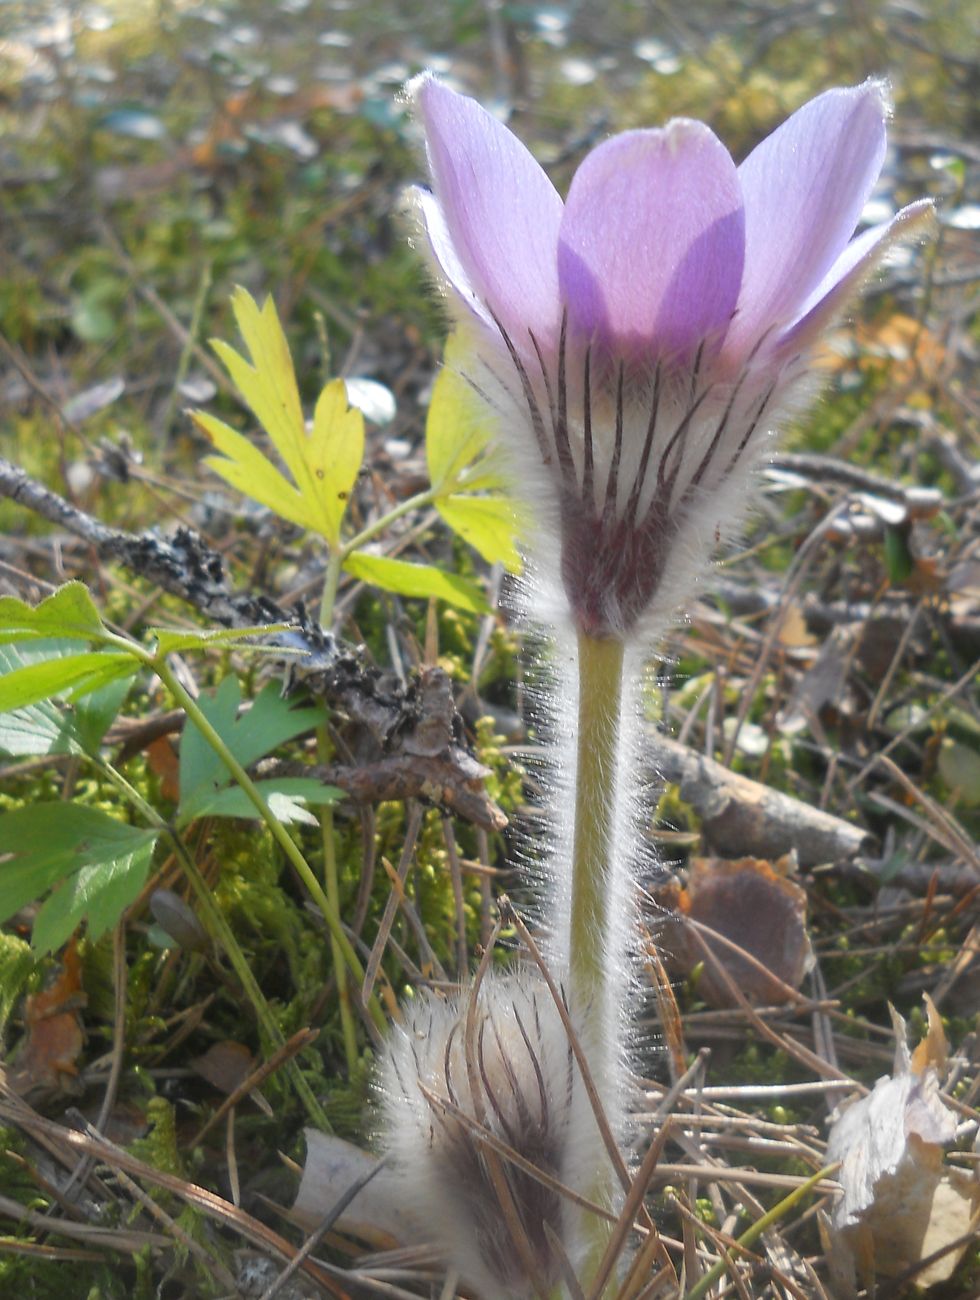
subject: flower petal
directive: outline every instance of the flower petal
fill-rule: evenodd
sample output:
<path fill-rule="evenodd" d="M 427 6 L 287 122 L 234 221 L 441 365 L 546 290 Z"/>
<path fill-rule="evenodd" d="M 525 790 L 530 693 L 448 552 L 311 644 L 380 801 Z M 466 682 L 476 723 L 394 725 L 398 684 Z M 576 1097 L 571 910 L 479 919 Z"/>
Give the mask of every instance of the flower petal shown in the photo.
<path fill-rule="evenodd" d="M 880 83 L 869 81 L 856 88 L 830 90 L 804 105 L 751 153 L 738 170 L 745 204 L 746 261 L 738 312 L 728 345 L 751 347 L 769 327 L 794 319 L 800 306 L 825 276 L 854 231 L 867 198 L 881 170 L 886 150 L 885 109 Z"/>
<path fill-rule="evenodd" d="M 444 220 L 441 230 L 428 212 L 425 222 L 436 256 L 455 288 L 460 270 L 477 298 L 497 317 L 519 347 L 526 346 L 528 329 L 542 339 L 557 331 L 559 316 L 556 250 L 562 203 L 552 184 L 522 143 L 501 123 L 470 98 L 455 93 L 430 76 L 422 76 L 410 88 L 421 113 L 434 189 Z"/>
<path fill-rule="evenodd" d="M 432 193 L 413 186 L 409 196 L 417 207 L 418 214 L 439 272 L 461 301 L 484 324 L 495 330 L 492 318 L 470 281 L 469 277 L 459 258 L 440 203 Z"/>
<path fill-rule="evenodd" d="M 659 356 L 690 356 L 706 337 L 722 337 L 738 299 L 743 259 L 743 217 L 736 169 L 728 152 L 707 125 L 678 118 L 661 130 L 630 130 L 603 143 L 587 156 L 573 178 L 560 231 L 558 260 L 561 291 L 572 329 L 587 337 L 595 337 L 617 354 L 655 360 Z"/>
<path fill-rule="evenodd" d="M 934 206 L 931 200 L 920 200 L 904 208 L 889 221 L 865 231 L 848 245 L 816 289 L 801 306 L 798 317 L 776 342 L 776 349 L 784 355 L 804 349 L 830 324 L 860 287 L 865 278 L 874 271 L 890 248 L 899 242 L 923 233 L 934 219 Z"/>

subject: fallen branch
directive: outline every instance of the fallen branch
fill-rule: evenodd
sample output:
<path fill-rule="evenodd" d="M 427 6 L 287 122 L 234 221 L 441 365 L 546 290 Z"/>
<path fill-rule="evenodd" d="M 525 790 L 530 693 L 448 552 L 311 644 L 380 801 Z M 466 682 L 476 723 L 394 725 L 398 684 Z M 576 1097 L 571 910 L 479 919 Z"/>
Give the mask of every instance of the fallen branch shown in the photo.
<path fill-rule="evenodd" d="M 716 851 L 727 858 L 752 857 L 773 860 L 794 849 L 801 866 L 807 867 L 854 858 L 873 849 L 875 839 L 863 829 L 741 775 L 665 736 L 654 734 L 649 737 L 645 754 L 658 779 L 680 786 L 681 799 L 691 805 L 701 820 L 702 831 Z"/>

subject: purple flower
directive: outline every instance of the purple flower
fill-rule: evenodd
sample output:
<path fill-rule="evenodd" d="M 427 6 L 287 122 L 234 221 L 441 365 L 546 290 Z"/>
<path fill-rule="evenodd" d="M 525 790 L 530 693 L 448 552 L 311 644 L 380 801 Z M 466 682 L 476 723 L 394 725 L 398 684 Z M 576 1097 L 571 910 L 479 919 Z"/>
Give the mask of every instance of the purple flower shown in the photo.
<path fill-rule="evenodd" d="M 718 540 L 739 523 L 751 470 L 801 383 L 813 345 L 895 240 L 920 228 L 932 210 L 928 201 L 910 204 L 888 222 L 851 238 L 884 161 L 886 111 L 879 83 L 828 91 L 802 107 L 736 167 L 726 148 L 703 122 L 677 118 L 661 129 L 627 131 L 600 144 L 581 162 L 564 203 L 533 157 L 510 131 L 472 100 L 423 75 L 411 88 L 425 131 L 433 190 L 414 192 L 438 275 L 450 292 L 473 359 L 466 378 L 497 411 L 515 482 L 534 505 L 542 569 L 558 572 L 576 630 L 595 636 L 631 637 L 661 623 L 686 595 Z M 552 535 L 560 544 L 549 558 L 547 542 Z"/>

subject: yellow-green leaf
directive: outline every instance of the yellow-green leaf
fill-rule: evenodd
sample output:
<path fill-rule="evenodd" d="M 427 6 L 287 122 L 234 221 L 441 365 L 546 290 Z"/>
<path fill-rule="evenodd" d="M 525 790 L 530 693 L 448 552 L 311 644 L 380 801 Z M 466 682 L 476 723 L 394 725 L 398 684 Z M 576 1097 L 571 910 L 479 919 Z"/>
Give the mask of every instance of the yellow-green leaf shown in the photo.
<path fill-rule="evenodd" d="M 245 289 L 238 288 L 232 298 L 234 314 L 250 357 L 246 359 L 228 344 L 216 339 L 212 344 L 237 387 L 269 437 L 291 477 L 292 483 L 245 437 L 214 417 L 195 411 L 192 416 L 222 454 L 206 462 L 232 486 L 292 522 L 324 536 L 334 546 L 339 544 L 343 515 L 363 458 L 364 440 L 363 415 L 348 406 L 344 382 L 337 379 L 326 386 L 318 400 L 311 432 L 307 432 L 288 344 L 271 297 L 260 308 Z"/>
<path fill-rule="evenodd" d="M 500 562 L 512 573 L 520 572 L 521 558 L 515 544 L 515 535 L 518 530 L 515 508 L 509 500 L 500 496 L 478 496 L 467 494 L 456 494 L 436 500 L 437 508 L 446 522 L 490 563 Z"/>
<path fill-rule="evenodd" d="M 305 486 L 301 480 L 305 426 L 291 355 L 271 296 L 267 297 L 261 309 L 245 289 L 237 287 L 232 297 L 232 308 L 241 334 L 250 355 L 248 361 L 222 340 L 213 340 L 211 344 L 227 368 L 235 384 L 279 452 L 301 490 Z"/>
<path fill-rule="evenodd" d="M 80 581 L 69 581 L 35 606 L 31 606 L 13 596 L 0 596 L 0 644 L 40 638 L 59 637 L 87 640 L 97 640 L 106 635 L 106 629 L 88 591 Z"/>
<path fill-rule="evenodd" d="M 203 412 L 193 412 L 192 417 L 222 455 L 206 457 L 203 461 L 235 489 L 270 509 L 279 516 L 304 528 L 316 529 L 314 512 L 302 495 L 249 440 L 216 417 Z"/>
<path fill-rule="evenodd" d="M 354 552 L 345 559 L 344 567 L 351 574 L 385 590 L 408 596 L 442 599 L 455 606 L 479 613 L 488 613 L 489 607 L 478 586 L 456 575 L 448 574 L 432 565 L 417 564 L 378 555 Z"/>
<path fill-rule="evenodd" d="M 520 569 L 520 557 L 514 541 L 519 530 L 519 516 L 503 489 L 503 482 L 492 451 L 493 424 L 485 404 L 460 372 L 464 349 L 457 335 L 447 341 L 444 366 L 434 385 L 426 426 L 426 450 L 430 479 L 436 492 L 435 504 L 445 521 L 490 562 L 503 562 L 513 573 Z"/>
<path fill-rule="evenodd" d="M 307 443 L 307 455 L 315 485 L 315 493 L 323 518 L 328 521 L 327 537 L 336 543 L 346 506 L 361 466 L 364 453 L 364 420 L 361 411 L 348 405 L 346 386 L 343 380 L 337 378 L 324 388 L 316 404 L 312 434 Z"/>
<path fill-rule="evenodd" d="M 484 404 L 457 368 L 461 361 L 461 346 L 455 334 L 447 342 L 444 357 L 444 364 L 434 384 L 426 425 L 426 452 L 430 481 L 437 491 L 449 493 L 458 489 L 461 477 L 488 448 L 493 434 L 492 422 Z M 486 471 L 486 465 L 480 465 L 481 470 Z"/>

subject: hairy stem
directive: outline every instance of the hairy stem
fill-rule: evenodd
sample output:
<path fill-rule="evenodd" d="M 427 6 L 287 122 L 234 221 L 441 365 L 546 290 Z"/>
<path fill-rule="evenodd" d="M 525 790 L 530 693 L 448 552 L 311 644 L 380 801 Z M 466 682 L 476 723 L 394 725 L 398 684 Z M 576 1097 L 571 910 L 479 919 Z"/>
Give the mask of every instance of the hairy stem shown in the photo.
<path fill-rule="evenodd" d="M 617 638 L 594 638 L 580 632 L 578 640 L 579 694 L 571 907 L 568 952 L 571 1010 L 594 1027 L 587 1040 L 591 1070 L 602 1092 L 611 1077 L 616 1062 L 603 1059 L 614 1049 L 615 1039 L 608 1028 L 618 1014 L 617 990 L 609 986 L 611 934 L 610 895 L 613 869 L 619 741 L 622 706 L 624 646 Z M 585 1280 L 594 1275 L 602 1258 L 609 1235 L 609 1224 L 591 1215 L 584 1224 L 589 1246 Z M 608 1205 L 612 1194 L 611 1169 L 605 1166 L 596 1172 L 594 1185 L 584 1190 L 599 1204 Z"/>
<path fill-rule="evenodd" d="M 579 696 L 569 959 L 572 997 L 582 1008 L 593 1003 L 596 1014 L 609 991 L 604 987 L 609 939 L 609 885 L 612 869 L 618 743 L 621 717 L 624 646 L 618 639 L 597 639 L 581 633 L 578 640 Z"/>

